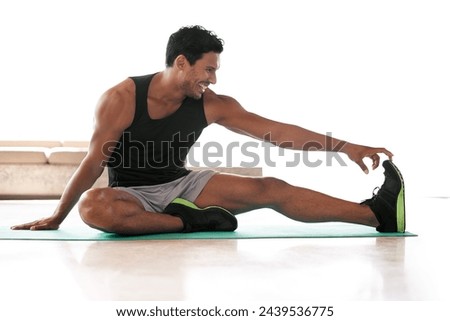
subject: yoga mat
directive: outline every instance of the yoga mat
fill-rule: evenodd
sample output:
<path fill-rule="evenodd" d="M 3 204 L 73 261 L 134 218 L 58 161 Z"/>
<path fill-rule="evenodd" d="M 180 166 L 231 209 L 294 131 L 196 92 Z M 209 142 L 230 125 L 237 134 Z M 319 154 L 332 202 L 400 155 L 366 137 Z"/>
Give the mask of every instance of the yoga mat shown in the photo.
<path fill-rule="evenodd" d="M 169 240 L 192 239 L 253 239 L 276 238 L 339 238 L 374 237 L 399 237 L 418 236 L 409 232 L 401 233 L 379 233 L 374 228 L 357 225 L 337 223 L 318 223 L 314 224 L 294 223 L 283 225 L 254 225 L 248 224 L 239 228 L 233 232 L 206 232 L 184 233 L 172 233 L 135 236 L 122 236 L 111 233 L 106 233 L 84 226 L 63 226 L 59 230 L 49 231 L 44 231 L 12 230 L 8 227 L 0 227 L 0 240 L 47 240 L 70 241 L 118 241 L 141 240 Z"/>

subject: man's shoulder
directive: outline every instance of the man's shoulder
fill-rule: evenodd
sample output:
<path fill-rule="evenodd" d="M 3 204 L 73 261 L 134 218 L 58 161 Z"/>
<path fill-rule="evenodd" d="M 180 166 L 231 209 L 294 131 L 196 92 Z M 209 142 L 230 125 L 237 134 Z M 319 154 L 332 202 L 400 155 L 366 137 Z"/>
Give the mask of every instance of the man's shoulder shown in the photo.
<path fill-rule="evenodd" d="M 121 103 L 119 104 L 131 103 L 134 101 L 135 91 L 135 87 L 131 79 L 127 78 L 121 82 L 107 89 L 102 95 L 99 102 L 110 104 L 116 102 Z"/>
<path fill-rule="evenodd" d="M 219 121 L 224 118 L 229 117 L 243 110 L 240 105 L 237 100 L 230 96 L 224 95 L 219 95 L 210 90 L 204 93 L 204 107 L 206 116 L 209 123 L 221 122 Z"/>
<path fill-rule="evenodd" d="M 123 118 L 124 114 L 134 114 L 135 94 L 134 96 L 135 91 L 132 79 L 127 78 L 121 82 L 106 90 L 100 98 L 99 102 L 97 106 L 97 110 L 101 112 L 99 115 L 107 116 L 109 115 L 120 114 Z"/>
<path fill-rule="evenodd" d="M 221 107 L 232 104 L 237 104 L 237 101 L 233 97 L 225 95 L 217 94 L 213 91 L 209 89 L 205 92 L 204 97 L 204 101 L 205 107 L 213 107 L 211 108 Z"/>
<path fill-rule="evenodd" d="M 135 85 L 132 79 L 131 78 L 127 78 L 122 81 L 108 89 L 106 93 L 118 95 L 127 95 L 134 94 L 135 89 Z"/>

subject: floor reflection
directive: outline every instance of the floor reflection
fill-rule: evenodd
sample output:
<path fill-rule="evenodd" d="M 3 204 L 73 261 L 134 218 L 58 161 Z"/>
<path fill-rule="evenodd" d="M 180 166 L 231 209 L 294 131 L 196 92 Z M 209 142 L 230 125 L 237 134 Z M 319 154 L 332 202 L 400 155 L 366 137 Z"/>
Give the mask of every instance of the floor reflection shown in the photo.
<path fill-rule="evenodd" d="M 410 281 L 404 267 L 406 238 L 376 238 L 352 242 L 348 239 L 326 240 L 256 240 L 192 240 L 117 242 L 94 242 L 77 255 L 78 242 L 61 243 L 61 248 L 65 253 L 66 263 L 86 299 L 100 300 L 178 300 L 211 298 L 226 300 L 243 299 L 247 300 L 340 299 L 362 299 L 399 300 L 410 299 L 407 288 Z"/>

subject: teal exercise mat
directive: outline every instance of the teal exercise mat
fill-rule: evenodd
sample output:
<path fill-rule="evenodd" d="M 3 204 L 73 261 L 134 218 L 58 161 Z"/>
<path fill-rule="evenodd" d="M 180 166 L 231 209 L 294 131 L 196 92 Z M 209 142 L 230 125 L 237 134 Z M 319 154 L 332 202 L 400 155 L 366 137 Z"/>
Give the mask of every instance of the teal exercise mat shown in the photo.
<path fill-rule="evenodd" d="M 111 233 L 106 233 L 84 226 L 63 226 L 59 230 L 49 231 L 12 230 L 8 227 L 0 227 L 0 240 L 44 240 L 67 241 L 119 241 L 142 240 L 169 240 L 192 239 L 253 239 L 276 238 L 349 238 L 372 237 L 401 237 L 418 236 L 409 232 L 401 233 L 379 233 L 374 228 L 358 225 L 338 223 L 317 223 L 313 224 L 297 223 L 292 224 L 280 225 L 253 225 L 249 224 L 239 227 L 235 232 L 206 232 L 184 233 L 174 233 L 158 234 L 135 236 L 122 236 Z"/>

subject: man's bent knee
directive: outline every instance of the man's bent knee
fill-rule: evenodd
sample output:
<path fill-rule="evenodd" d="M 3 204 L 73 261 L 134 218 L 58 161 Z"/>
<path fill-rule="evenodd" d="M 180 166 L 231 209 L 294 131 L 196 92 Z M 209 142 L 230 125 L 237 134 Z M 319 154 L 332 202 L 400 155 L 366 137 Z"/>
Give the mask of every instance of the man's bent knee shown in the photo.
<path fill-rule="evenodd" d="M 100 222 L 104 220 L 102 218 L 109 209 L 111 202 L 110 197 L 108 197 L 109 192 L 111 188 L 96 188 L 86 191 L 82 196 L 78 204 L 78 208 L 81 219 L 88 225 L 95 228 L 99 228 Z"/>

